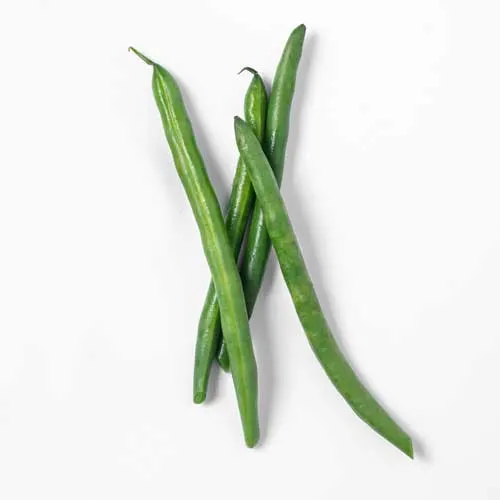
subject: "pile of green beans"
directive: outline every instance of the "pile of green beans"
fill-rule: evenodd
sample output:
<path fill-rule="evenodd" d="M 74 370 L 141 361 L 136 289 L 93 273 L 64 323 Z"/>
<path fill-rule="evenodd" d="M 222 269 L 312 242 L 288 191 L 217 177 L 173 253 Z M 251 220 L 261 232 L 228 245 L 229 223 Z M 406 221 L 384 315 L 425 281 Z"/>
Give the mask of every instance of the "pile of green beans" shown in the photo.
<path fill-rule="evenodd" d="M 210 372 L 215 359 L 225 371 L 231 372 L 241 419 L 244 438 L 248 447 L 256 446 L 259 437 L 257 366 L 252 345 L 249 322 L 263 279 L 271 247 L 274 247 L 281 271 L 310 346 L 328 377 L 355 413 L 374 430 L 408 456 L 413 459 L 412 440 L 389 415 L 362 384 L 339 348 L 323 313 L 309 275 L 280 191 L 285 161 L 291 111 L 296 81 L 306 30 L 303 24 L 291 31 L 279 61 L 269 96 L 259 73 L 252 68 L 244 67 L 253 74 L 244 102 L 244 121 L 236 116 L 234 123 L 237 147 L 240 153 L 225 221 L 200 152 L 179 87 L 170 73 L 135 49 L 129 48 L 153 69 L 153 92 L 174 162 L 195 218 L 212 278 L 198 324 L 193 381 L 193 400 L 198 404 L 205 402 Z"/>

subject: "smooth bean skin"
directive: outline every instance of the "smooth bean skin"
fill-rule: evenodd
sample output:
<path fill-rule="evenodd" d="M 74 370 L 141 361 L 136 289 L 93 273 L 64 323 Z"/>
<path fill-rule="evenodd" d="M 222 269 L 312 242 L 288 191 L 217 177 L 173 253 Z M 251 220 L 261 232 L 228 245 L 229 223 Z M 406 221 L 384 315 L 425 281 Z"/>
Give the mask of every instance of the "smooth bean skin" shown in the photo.
<path fill-rule="evenodd" d="M 373 429 L 411 458 L 413 458 L 413 448 L 411 439 L 392 419 L 362 384 L 339 349 L 323 313 L 308 272 L 275 177 L 268 160 L 259 142 L 248 125 L 242 119 L 235 117 L 235 132 L 238 148 L 248 168 L 256 194 L 263 212 L 267 229 L 273 244 L 282 273 L 290 293 L 297 313 L 311 347 L 327 375 L 354 412 Z"/>
<path fill-rule="evenodd" d="M 301 57 L 306 31 L 306 26 L 302 24 L 295 28 L 291 33 L 286 43 L 275 73 L 267 110 L 266 127 L 264 138 L 264 149 L 272 167 L 279 186 L 282 180 L 289 129 L 291 107 L 295 90 L 296 77 Z M 257 199 L 249 227 L 247 241 L 240 268 L 240 272 L 249 318 L 252 313 L 262 284 L 271 248 L 271 242 L 265 226 L 264 217 Z M 221 366 L 225 365 L 227 356 L 223 339 L 217 357 Z"/>
<path fill-rule="evenodd" d="M 302 24 L 295 28 L 290 35 L 287 41 L 276 71 L 269 100 L 264 141 L 264 149 L 275 176 L 278 185 L 281 185 L 288 137 L 291 107 L 295 88 L 296 78 L 307 28 Z M 263 213 L 257 198 L 249 229 L 247 242 L 240 271 L 249 316 L 251 316 L 263 279 L 271 247 L 271 242 L 265 225 Z"/>
<path fill-rule="evenodd" d="M 198 226 L 204 250 L 211 272 L 218 298 L 229 354 L 233 364 L 232 372 L 246 444 L 251 448 L 259 441 L 259 430 L 257 400 L 257 369 L 251 339 L 247 313 L 239 274 L 227 235 L 221 210 L 214 191 L 207 174 L 201 154 L 197 145 L 191 123 L 178 86 L 170 73 L 135 50 L 131 49 L 144 61 L 153 67 L 152 87 L 156 103 L 160 113 L 166 137 L 171 150 L 176 168 L 185 190 Z"/>
<path fill-rule="evenodd" d="M 211 282 L 208 291 L 198 325 L 193 382 L 193 397 L 195 404 L 205 401 L 211 366 L 215 356 L 216 350 L 220 345 L 218 359 L 221 367 L 227 371 L 229 367 L 229 358 L 225 343 L 221 345 L 221 320 L 218 300 L 213 281 Z M 233 253 L 233 260 L 237 261 L 250 214 L 254 204 L 255 194 L 246 168 L 243 161 L 239 159 L 233 184 L 226 219 L 226 230 Z M 246 120 L 251 126 L 261 141 L 264 133 L 267 105 L 267 93 L 262 79 L 258 73 L 250 68 L 243 68 L 252 71 L 253 76 L 246 94 L 244 107 Z"/>

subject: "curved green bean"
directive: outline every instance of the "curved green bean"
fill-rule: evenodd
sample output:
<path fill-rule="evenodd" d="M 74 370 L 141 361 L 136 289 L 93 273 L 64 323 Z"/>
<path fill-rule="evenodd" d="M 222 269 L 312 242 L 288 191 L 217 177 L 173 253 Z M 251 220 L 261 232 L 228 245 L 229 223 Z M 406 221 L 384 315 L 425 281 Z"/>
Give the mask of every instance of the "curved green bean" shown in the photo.
<path fill-rule="evenodd" d="M 252 448 L 259 440 L 259 431 L 257 401 L 257 369 L 251 339 L 244 297 L 238 271 L 227 235 L 222 214 L 214 191 L 207 174 L 179 88 L 171 74 L 136 50 L 131 48 L 142 60 L 153 67 L 153 76 L 152 80 L 153 92 L 177 171 L 182 182 L 198 226 L 205 254 L 212 274 L 221 312 L 223 328 L 226 336 L 227 346 L 233 366 L 232 372 L 246 444 Z"/>
<path fill-rule="evenodd" d="M 238 148 L 250 174 L 252 183 L 264 215 L 266 226 L 276 253 L 286 283 L 291 295 L 295 308 L 311 347 L 327 375 L 340 393 L 358 416 L 377 432 L 413 459 L 413 450 L 411 438 L 398 426 L 362 384 L 344 357 L 333 337 L 324 315 L 322 311 L 290 221 L 274 175 L 269 162 L 259 142 L 248 125 L 242 120 L 235 117 L 235 131 Z"/>
<path fill-rule="evenodd" d="M 295 89 L 296 77 L 301 56 L 306 31 L 306 27 L 302 24 L 293 30 L 288 39 L 276 71 L 269 100 L 264 141 L 264 149 L 275 176 L 278 186 L 282 180 L 286 148 L 288 137 L 291 105 Z M 240 271 L 241 278 L 246 300 L 247 312 L 251 316 L 263 279 L 271 247 L 271 242 L 265 225 L 263 213 L 257 198 L 249 229 L 248 238 Z"/>
<path fill-rule="evenodd" d="M 211 281 L 199 322 L 196 347 L 193 383 L 193 395 L 195 403 L 200 403 L 205 400 L 211 365 L 221 340 L 221 321 L 218 301 L 213 281 Z M 255 194 L 246 168 L 243 161 L 239 159 L 230 197 L 226 219 L 226 228 L 235 261 L 237 261 L 248 220 L 255 198 Z M 245 118 L 252 128 L 261 141 L 264 133 L 267 104 L 267 93 L 261 77 L 256 71 L 250 68 L 243 68 L 252 72 L 253 76 L 245 97 Z M 224 349 L 218 358 L 223 369 L 228 370 L 229 366 L 229 357 L 224 345 Z"/>

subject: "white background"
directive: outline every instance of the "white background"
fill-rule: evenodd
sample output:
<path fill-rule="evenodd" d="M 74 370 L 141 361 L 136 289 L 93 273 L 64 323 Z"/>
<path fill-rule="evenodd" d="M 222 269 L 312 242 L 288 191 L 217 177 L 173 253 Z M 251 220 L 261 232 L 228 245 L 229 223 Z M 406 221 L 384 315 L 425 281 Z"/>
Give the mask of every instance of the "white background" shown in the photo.
<path fill-rule="evenodd" d="M 0 86 L 0 498 L 67 500 L 198 498 L 381 499 L 500 499 L 498 472 L 500 347 L 500 134 L 499 7 L 496 1 L 423 0 L 333 1 L 91 1 L 33 0 L 3 3 L 0 11 L 1 74 Z M 237 159 L 231 117 L 240 112 L 249 76 L 235 74 L 244 64 L 259 68 L 269 84 L 288 33 L 301 21 L 309 26 L 293 112 L 283 192 L 313 278 L 345 352 L 369 387 L 415 439 L 416 459 L 412 462 L 358 420 L 329 383 L 307 345 L 273 256 L 252 324 L 259 367 L 262 443 L 256 450 L 245 449 L 230 378 L 215 375 L 208 404 L 196 407 L 190 400 L 195 329 L 209 278 L 197 230 L 172 162 L 151 93 L 151 70 L 126 50 L 131 43 L 174 72 L 184 92 L 207 167 L 221 201 L 226 202 Z"/>

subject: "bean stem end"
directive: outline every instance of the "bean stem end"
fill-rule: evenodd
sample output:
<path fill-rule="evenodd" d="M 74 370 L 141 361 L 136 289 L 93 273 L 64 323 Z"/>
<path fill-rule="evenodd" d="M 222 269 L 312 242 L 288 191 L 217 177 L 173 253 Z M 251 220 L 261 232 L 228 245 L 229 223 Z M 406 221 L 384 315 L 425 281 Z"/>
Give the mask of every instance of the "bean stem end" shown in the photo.
<path fill-rule="evenodd" d="M 154 62 L 132 46 L 131 45 L 128 49 L 128 50 L 136 55 L 147 64 L 153 66 L 154 66 Z"/>

